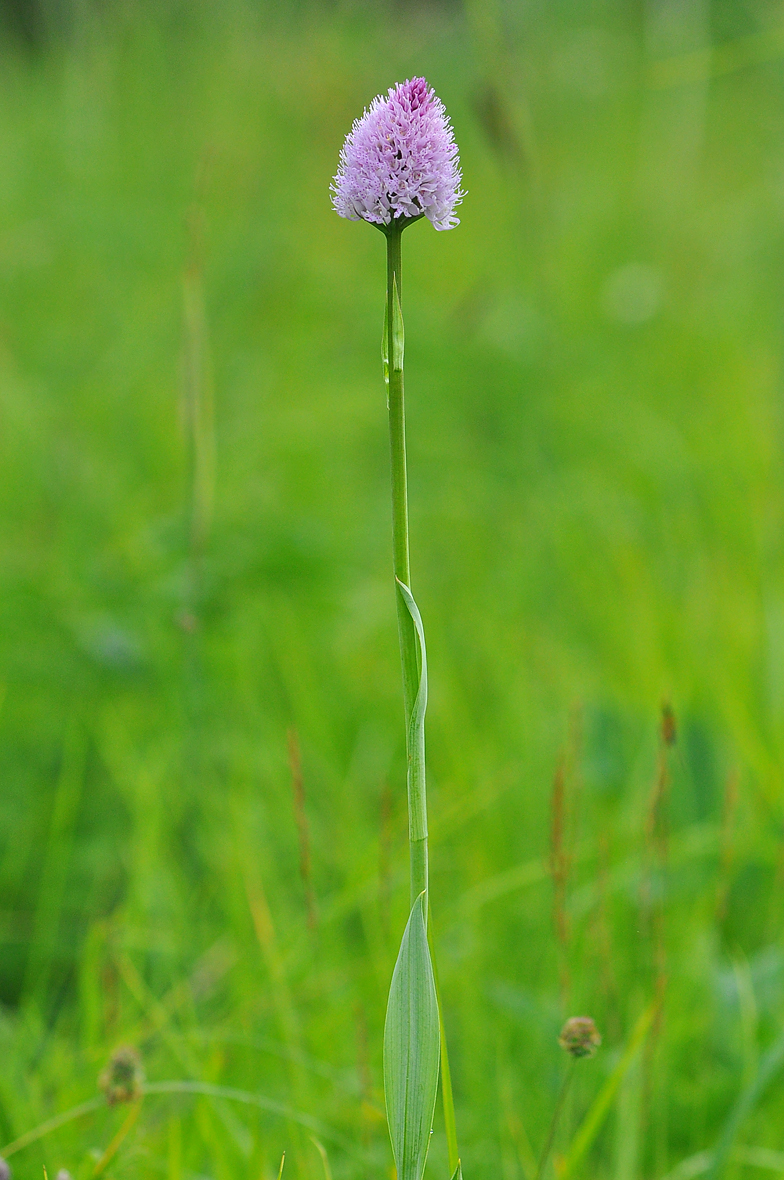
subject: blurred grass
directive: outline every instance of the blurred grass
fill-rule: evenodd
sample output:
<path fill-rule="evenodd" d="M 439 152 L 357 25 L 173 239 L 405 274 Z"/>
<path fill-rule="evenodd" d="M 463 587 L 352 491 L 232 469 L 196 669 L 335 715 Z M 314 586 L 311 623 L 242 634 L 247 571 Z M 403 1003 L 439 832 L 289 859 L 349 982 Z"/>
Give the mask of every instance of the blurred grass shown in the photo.
<path fill-rule="evenodd" d="M 383 294 L 383 239 L 332 214 L 326 195 L 344 133 L 373 94 L 418 71 L 436 86 L 455 122 L 468 192 L 457 232 L 408 231 L 405 264 L 413 569 L 433 667 L 429 737 L 434 914 L 466 1178 L 531 1179 L 565 1067 L 554 1041 L 563 1016 L 588 1011 L 605 1034 L 600 1056 L 581 1065 L 556 1148 L 557 1163 L 652 998 L 664 995 L 663 1016 L 621 1088 L 579 1174 L 614 1180 L 660 1177 L 713 1145 L 780 1034 L 784 1011 L 782 774 L 784 702 L 784 594 L 780 330 L 784 291 L 784 139 L 778 5 L 734 2 L 556 4 L 255 9 L 234 0 L 219 6 L 118 5 L 76 18 L 66 36 L 32 49 L 6 37 L 0 72 L 0 990 L 0 1140 L 7 1142 L 95 1094 L 96 1076 L 117 1043 L 137 1043 L 151 1082 L 200 1081 L 204 1094 L 150 1095 L 106 1175 L 274 1178 L 284 1147 L 291 1176 L 322 1177 L 321 1155 L 297 1121 L 207 1094 L 212 1086 L 252 1092 L 317 1123 L 335 1178 L 390 1173 L 379 1065 L 383 1006 L 406 909 L 404 758 L 390 557 L 386 440 L 379 357 Z M 11 1159 L 21 1180 L 63 1167 L 88 1178 L 126 1113 L 106 1108 L 58 1129 Z M 727 1176 L 780 1163 L 784 1098 L 772 1084 L 747 1114 Z M 551 783 L 561 765 L 563 914 L 554 926 L 549 862 Z M 295 811 L 287 732 L 301 748 L 304 810 Z M 443 1125 L 437 1123 L 428 1174 L 447 1176 Z M 662 699 L 675 708 L 676 745 L 658 738 Z M 299 876 L 303 821 L 311 844 L 312 880 Z"/>

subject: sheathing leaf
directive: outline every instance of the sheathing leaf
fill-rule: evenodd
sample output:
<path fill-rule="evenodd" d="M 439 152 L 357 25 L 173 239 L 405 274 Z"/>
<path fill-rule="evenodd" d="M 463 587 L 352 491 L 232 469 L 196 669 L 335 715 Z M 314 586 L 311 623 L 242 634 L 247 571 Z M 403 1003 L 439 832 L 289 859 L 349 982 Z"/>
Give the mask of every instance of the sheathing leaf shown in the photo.
<path fill-rule="evenodd" d="M 397 578 L 397 586 L 411 617 L 417 637 L 419 656 L 419 678 L 416 695 L 410 717 L 407 738 L 408 768 L 409 836 L 413 842 L 427 837 L 427 819 L 425 797 L 425 716 L 428 694 L 427 660 L 423 625 L 420 613 L 409 587 Z"/>

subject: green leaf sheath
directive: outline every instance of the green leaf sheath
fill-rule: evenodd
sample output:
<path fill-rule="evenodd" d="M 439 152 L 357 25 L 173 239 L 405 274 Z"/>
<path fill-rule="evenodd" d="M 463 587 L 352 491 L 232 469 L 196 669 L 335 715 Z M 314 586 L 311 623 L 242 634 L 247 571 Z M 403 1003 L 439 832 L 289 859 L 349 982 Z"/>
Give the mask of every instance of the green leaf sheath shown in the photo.
<path fill-rule="evenodd" d="M 404 329 L 397 274 L 393 274 L 392 284 L 392 367 L 394 372 L 402 373 L 404 365 Z"/>
<path fill-rule="evenodd" d="M 426 930 L 425 897 L 423 892 L 414 902 L 404 934 L 392 978 L 384 1032 L 384 1082 L 387 1116 L 398 1180 L 422 1180 L 430 1139 L 437 1091 L 440 1054 L 440 1040 L 438 1006 Z"/>
<path fill-rule="evenodd" d="M 428 692 L 426 653 L 423 626 L 419 610 L 408 586 L 396 579 L 398 592 L 402 597 L 414 628 L 418 672 L 417 687 L 408 722 L 407 733 L 407 782 L 412 895 L 417 896 L 427 888 L 427 822 L 424 724 Z M 427 917 L 427 897 L 425 893 L 425 913 Z"/>
<path fill-rule="evenodd" d="M 389 394 L 388 390 L 389 384 L 389 349 L 388 326 L 388 307 L 385 302 L 384 321 L 381 351 L 382 365 L 384 381 L 387 392 L 387 408 L 389 408 Z"/>

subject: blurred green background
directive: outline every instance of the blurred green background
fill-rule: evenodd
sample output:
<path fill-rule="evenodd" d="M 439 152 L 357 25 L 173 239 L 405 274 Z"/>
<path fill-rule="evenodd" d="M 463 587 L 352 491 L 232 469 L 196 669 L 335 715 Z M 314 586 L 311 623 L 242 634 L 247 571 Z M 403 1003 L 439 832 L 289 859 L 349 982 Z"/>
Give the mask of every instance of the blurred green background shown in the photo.
<path fill-rule="evenodd" d="M 436 3 L 5 2 L 0 66 L 0 1147 L 96 1094 L 96 1077 L 117 1045 L 136 1044 L 150 1082 L 188 1080 L 260 1093 L 285 1114 L 202 1095 L 151 1095 L 108 1167 L 99 1162 L 128 1109 L 95 1109 L 10 1156 L 17 1179 L 53 1175 L 274 1180 L 283 1148 L 292 1179 L 323 1177 L 317 1135 L 336 1179 L 391 1175 L 381 1087 L 381 1034 L 388 984 L 408 906 L 402 707 L 391 575 L 386 428 L 380 361 L 385 251 L 380 233 L 334 215 L 327 194 L 344 134 L 374 94 L 423 72 L 452 114 L 468 192 L 454 233 L 416 224 L 404 237 L 413 582 L 429 640 L 432 906 L 466 1180 L 532 1180 L 567 1063 L 555 1040 L 566 1015 L 590 1013 L 605 1037 L 598 1057 L 580 1064 L 555 1141 L 555 1168 L 652 1000 L 662 1007 L 576 1174 L 601 1180 L 656 1180 L 702 1173 L 739 1095 L 749 1096 L 724 1175 L 784 1174 L 784 1091 L 775 1068 L 784 1047 L 784 432 L 781 365 L 784 276 L 784 5 L 756 0 L 472 0 Z M 440 1107 L 427 1175 L 448 1177 Z"/>

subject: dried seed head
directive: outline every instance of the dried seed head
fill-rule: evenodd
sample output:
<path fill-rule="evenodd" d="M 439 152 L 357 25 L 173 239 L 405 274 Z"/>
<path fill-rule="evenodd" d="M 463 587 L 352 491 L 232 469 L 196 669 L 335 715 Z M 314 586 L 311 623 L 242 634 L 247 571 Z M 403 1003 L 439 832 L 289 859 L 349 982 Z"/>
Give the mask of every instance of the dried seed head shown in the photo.
<path fill-rule="evenodd" d="M 98 1085 L 104 1094 L 109 1105 L 133 1101 L 140 1097 L 144 1077 L 140 1058 L 136 1049 L 130 1046 L 123 1046 L 115 1050 L 108 1064 L 99 1076 Z"/>
<path fill-rule="evenodd" d="M 574 1058 L 592 1057 L 601 1044 L 602 1039 L 592 1018 L 581 1016 L 568 1018 L 559 1035 L 559 1045 Z"/>
<path fill-rule="evenodd" d="M 0 1157 L 0 1180 L 11 1180 L 12 1172 L 10 1167 L 6 1160 Z"/>

